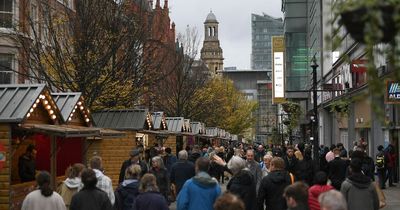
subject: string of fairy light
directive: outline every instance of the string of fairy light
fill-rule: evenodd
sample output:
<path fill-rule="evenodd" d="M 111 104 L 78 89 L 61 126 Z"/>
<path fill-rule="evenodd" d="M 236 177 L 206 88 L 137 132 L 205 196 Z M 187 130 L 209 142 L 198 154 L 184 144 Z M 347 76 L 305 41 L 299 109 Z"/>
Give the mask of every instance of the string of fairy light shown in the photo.
<path fill-rule="evenodd" d="M 35 102 L 30 109 L 26 116 L 28 118 L 32 116 L 32 114 L 37 107 L 38 107 L 39 103 L 42 103 L 43 107 L 47 110 L 49 115 L 52 120 L 56 120 L 57 117 L 54 110 L 55 104 L 51 99 L 50 101 L 45 98 L 47 97 L 43 94 L 41 94 L 36 100 Z"/>
<path fill-rule="evenodd" d="M 89 110 L 84 108 L 82 100 L 81 102 L 80 100 L 74 108 L 69 116 L 68 121 L 72 121 L 74 115 L 77 109 L 79 108 L 79 109 L 82 113 L 83 117 L 84 116 L 86 124 L 87 123 L 91 122 L 90 121 L 89 114 Z"/>

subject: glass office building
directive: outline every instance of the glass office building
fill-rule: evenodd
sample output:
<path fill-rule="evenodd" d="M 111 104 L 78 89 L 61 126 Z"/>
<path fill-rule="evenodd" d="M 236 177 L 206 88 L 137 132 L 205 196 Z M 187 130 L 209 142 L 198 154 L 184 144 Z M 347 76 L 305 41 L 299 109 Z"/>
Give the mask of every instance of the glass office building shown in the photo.
<path fill-rule="evenodd" d="M 283 35 L 283 22 L 282 18 L 274 18 L 266 14 L 261 15 L 252 14 L 252 43 L 251 66 L 252 69 L 263 70 L 272 70 L 272 57 L 271 50 L 272 36 L 279 36 Z"/>

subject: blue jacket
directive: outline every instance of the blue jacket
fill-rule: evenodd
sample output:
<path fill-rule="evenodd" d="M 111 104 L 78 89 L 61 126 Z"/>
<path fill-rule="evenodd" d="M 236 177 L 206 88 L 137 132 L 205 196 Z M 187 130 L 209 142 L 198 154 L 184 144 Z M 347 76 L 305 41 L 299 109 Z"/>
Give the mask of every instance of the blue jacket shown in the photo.
<path fill-rule="evenodd" d="M 204 172 L 199 172 L 196 176 L 186 181 L 179 194 L 177 200 L 177 210 L 213 210 L 213 205 L 215 201 L 221 193 L 221 189 L 217 181 L 208 174 Z"/>

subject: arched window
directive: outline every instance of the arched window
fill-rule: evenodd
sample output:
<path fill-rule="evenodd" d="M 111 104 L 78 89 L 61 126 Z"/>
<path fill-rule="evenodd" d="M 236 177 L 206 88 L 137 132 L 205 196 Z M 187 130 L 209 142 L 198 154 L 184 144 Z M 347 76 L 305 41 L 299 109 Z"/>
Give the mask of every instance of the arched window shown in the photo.
<path fill-rule="evenodd" d="M 212 27 L 209 27 L 209 31 L 208 36 L 212 36 Z"/>

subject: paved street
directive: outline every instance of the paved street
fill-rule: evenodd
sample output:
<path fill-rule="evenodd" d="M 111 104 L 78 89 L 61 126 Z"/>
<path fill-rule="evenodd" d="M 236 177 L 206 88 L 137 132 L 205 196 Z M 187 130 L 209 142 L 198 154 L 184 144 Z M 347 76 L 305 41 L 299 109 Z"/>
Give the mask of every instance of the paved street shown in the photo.
<path fill-rule="evenodd" d="M 381 210 L 399 210 L 400 208 L 400 189 L 399 184 L 395 187 L 391 187 L 384 190 L 385 196 L 386 196 L 387 206 Z"/>

